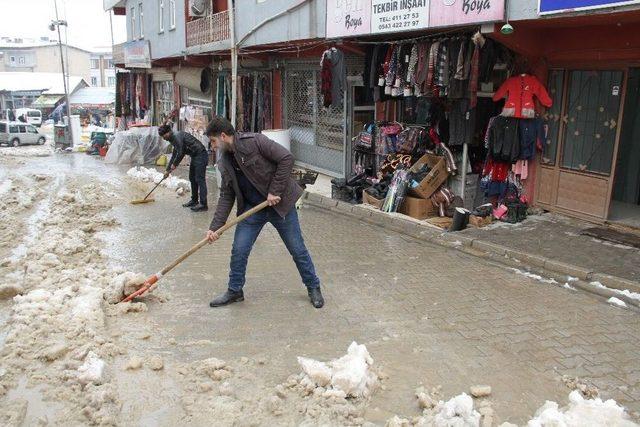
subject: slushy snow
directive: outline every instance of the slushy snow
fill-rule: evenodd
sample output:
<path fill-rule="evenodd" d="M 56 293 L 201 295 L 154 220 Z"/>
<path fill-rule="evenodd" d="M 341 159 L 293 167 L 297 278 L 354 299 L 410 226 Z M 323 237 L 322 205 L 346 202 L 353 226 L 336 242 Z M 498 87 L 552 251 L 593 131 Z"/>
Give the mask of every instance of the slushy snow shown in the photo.
<path fill-rule="evenodd" d="M 322 387 L 344 393 L 346 396 L 358 398 L 363 397 L 369 397 L 376 387 L 378 380 L 377 376 L 371 369 L 373 361 L 367 350 L 366 346 L 352 342 L 347 351 L 347 354 L 339 358 L 326 363 L 311 359 L 302 357 L 298 357 L 298 361 L 306 377 L 314 383 L 318 387 Z"/>
<path fill-rule="evenodd" d="M 528 427 L 549 427 L 553 426 L 564 427 L 606 426 L 609 427 L 632 427 L 637 425 L 630 420 L 624 408 L 620 406 L 613 400 L 603 401 L 599 398 L 587 400 L 577 390 L 570 393 L 569 398 L 569 403 L 566 407 L 562 408 L 555 402 L 547 401 L 536 413 L 534 418 L 528 422 Z"/>
<path fill-rule="evenodd" d="M 143 182 L 151 182 L 155 184 L 159 183 L 163 177 L 162 173 L 154 169 L 142 167 L 133 167 L 127 171 L 127 175 Z M 172 175 L 171 175 L 160 184 L 165 187 L 176 191 L 182 194 L 185 192 L 190 191 L 190 182 Z"/>
<path fill-rule="evenodd" d="M 627 306 L 627 304 L 623 301 L 615 297 L 610 297 L 607 302 L 613 305 L 617 305 L 615 306 L 626 308 Z"/>

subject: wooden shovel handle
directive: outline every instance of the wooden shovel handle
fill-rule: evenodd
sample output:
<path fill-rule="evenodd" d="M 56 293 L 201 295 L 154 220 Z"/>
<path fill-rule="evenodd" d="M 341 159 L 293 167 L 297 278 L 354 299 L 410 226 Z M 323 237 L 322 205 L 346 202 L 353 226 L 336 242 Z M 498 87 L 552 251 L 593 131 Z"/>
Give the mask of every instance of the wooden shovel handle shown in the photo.
<path fill-rule="evenodd" d="M 158 187 L 166 178 L 168 176 L 163 176 L 163 177 L 153 188 L 144 198 L 143 201 L 145 201 Z"/>

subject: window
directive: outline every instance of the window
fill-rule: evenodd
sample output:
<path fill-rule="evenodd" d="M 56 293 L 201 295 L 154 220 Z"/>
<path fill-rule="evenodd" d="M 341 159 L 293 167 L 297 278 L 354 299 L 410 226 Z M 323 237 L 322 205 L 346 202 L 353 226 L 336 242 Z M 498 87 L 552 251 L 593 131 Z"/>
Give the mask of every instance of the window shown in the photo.
<path fill-rule="evenodd" d="M 15 64 L 16 60 L 15 56 L 10 56 L 10 63 Z"/>
<path fill-rule="evenodd" d="M 94 69 L 100 69 L 100 60 L 98 59 L 91 59 L 91 68 Z"/>
<path fill-rule="evenodd" d="M 19 131 L 19 133 L 25 133 L 27 132 L 26 127 L 25 125 L 20 125 L 19 127 L 18 125 Z"/>
<path fill-rule="evenodd" d="M 164 0 L 158 0 L 158 13 L 159 31 L 160 33 L 164 32 Z"/>
<path fill-rule="evenodd" d="M 140 30 L 139 34 L 139 38 L 142 39 L 144 38 L 144 23 L 143 4 L 141 3 L 140 2 L 138 6 L 139 10 L 139 30 Z"/>
<path fill-rule="evenodd" d="M 563 91 L 565 74 L 564 70 L 550 70 L 547 87 L 551 98 L 553 102 L 552 107 L 547 110 L 545 118 L 548 126 L 547 138 L 543 145 L 543 149 L 542 162 L 551 165 L 555 165 L 557 152 L 558 143 L 560 136 L 560 125 L 562 121 L 562 107 Z"/>
<path fill-rule="evenodd" d="M 21 57 L 19 57 L 18 62 L 20 64 L 24 65 L 25 63 L 25 57 L 23 56 Z"/>
<path fill-rule="evenodd" d="M 108 77 L 108 86 L 110 87 L 114 87 L 116 83 L 116 78 L 114 77 Z"/>
<path fill-rule="evenodd" d="M 170 18 L 170 29 L 173 30 L 176 28 L 176 1 L 174 0 L 169 0 L 169 4 L 170 12 L 169 10 Z"/>
<path fill-rule="evenodd" d="M 30 110 L 32 111 L 28 111 L 27 114 L 28 117 L 41 117 L 41 113 L 40 111 L 36 111 Z"/>
<path fill-rule="evenodd" d="M 133 41 L 136 37 L 136 12 L 135 7 L 130 8 L 131 22 L 131 38 Z"/>
<path fill-rule="evenodd" d="M 33 133 L 36 134 L 38 133 L 37 129 L 33 126 L 28 126 L 27 129 L 29 133 Z"/>
<path fill-rule="evenodd" d="M 6 124 L 2 123 L 0 123 L 0 133 L 5 133 L 7 128 Z"/>
<path fill-rule="evenodd" d="M 114 62 L 112 59 L 108 59 L 107 62 L 107 68 L 112 69 L 116 68 L 115 67 Z"/>
<path fill-rule="evenodd" d="M 91 77 L 91 86 L 97 86 L 98 84 L 97 77 Z"/>
<path fill-rule="evenodd" d="M 12 125 L 9 129 L 9 133 L 18 133 L 18 126 Z"/>

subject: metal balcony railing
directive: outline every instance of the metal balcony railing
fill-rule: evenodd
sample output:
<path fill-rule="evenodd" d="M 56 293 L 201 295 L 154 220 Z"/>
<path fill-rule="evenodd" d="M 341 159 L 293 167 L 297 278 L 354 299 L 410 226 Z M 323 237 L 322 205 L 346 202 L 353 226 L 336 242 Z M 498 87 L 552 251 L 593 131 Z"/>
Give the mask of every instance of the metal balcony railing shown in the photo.
<path fill-rule="evenodd" d="M 230 39 L 228 11 L 224 11 L 196 19 L 187 23 L 187 47 L 192 47 Z"/>

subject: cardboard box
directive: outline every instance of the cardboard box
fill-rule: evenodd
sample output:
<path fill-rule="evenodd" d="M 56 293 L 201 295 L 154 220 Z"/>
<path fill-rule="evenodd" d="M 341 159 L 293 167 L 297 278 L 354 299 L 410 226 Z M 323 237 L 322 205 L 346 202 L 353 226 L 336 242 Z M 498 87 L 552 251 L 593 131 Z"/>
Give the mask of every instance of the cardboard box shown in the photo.
<path fill-rule="evenodd" d="M 425 154 L 411 167 L 410 171 L 415 172 L 421 169 L 424 164 L 427 164 L 431 170 L 425 178 L 421 181 L 417 187 L 409 190 L 409 194 L 418 198 L 427 199 L 447 180 L 448 176 L 445 159 L 442 157 L 429 154 Z"/>
<path fill-rule="evenodd" d="M 433 204 L 430 199 L 425 199 L 406 196 L 398 210 L 399 213 L 421 220 L 429 218 L 438 215 L 438 209 Z"/>
<path fill-rule="evenodd" d="M 491 215 L 486 217 L 481 217 L 473 215 L 470 215 L 469 220 L 469 224 L 479 228 L 486 226 L 492 223 L 492 217 Z"/>
<path fill-rule="evenodd" d="M 382 207 L 384 200 L 378 199 L 375 198 L 363 190 L 363 194 L 362 199 L 363 203 L 368 204 L 375 207 L 379 209 Z"/>

